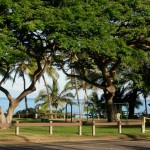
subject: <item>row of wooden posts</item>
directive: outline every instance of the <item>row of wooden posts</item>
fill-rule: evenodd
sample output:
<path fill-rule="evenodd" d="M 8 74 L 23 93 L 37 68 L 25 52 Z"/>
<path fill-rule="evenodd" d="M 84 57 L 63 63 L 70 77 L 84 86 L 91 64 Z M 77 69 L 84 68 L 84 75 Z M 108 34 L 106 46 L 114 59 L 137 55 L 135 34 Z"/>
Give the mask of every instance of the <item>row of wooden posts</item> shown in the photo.
<path fill-rule="evenodd" d="M 19 121 L 15 122 L 17 123 L 7 124 L 2 124 L 1 122 L 0 127 L 10 127 L 15 126 L 15 134 L 18 135 L 19 135 L 19 132 L 21 127 L 36 126 L 42 126 L 49 127 L 49 134 L 53 135 L 53 127 L 56 126 L 78 126 L 78 134 L 81 135 L 82 135 L 82 122 L 80 121 L 73 123 L 58 123 L 50 121 L 49 123 L 19 123 Z M 145 122 L 143 121 L 136 121 L 132 122 L 130 121 L 126 122 L 128 121 L 123 122 L 119 121 L 117 122 L 97 122 L 93 121 L 91 124 L 92 128 L 92 135 L 95 136 L 96 134 L 96 126 L 118 126 L 118 133 L 121 134 L 122 132 L 122 126 L 133 125 L 137 125 L 141 126 L 141 133 L 145 133 Z"/>

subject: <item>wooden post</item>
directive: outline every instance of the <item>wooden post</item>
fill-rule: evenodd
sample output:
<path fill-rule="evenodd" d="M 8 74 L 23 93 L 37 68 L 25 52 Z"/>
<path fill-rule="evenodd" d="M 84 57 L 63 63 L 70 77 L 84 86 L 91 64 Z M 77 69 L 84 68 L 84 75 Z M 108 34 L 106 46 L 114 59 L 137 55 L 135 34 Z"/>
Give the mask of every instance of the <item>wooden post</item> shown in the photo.
<path fill-rule="evenodd" d="M 144 130 L 144 121 L 142 121 L 141 129 L 141 133 L 145 133 Z"/>
<path fill-rule="evenodd" d="M 121 121 L 118 121 L 118 133 L 121 134 L 122 132 Z"/>
<path fill-rule="evenodd" d="M 19 126 L 17 126 L 18 123 L 19 125 L 19 121 L 16 121 L 16 125 L 15 131 L 15 135 L 19 135 Z"/>
<path fill-rule="evenodd" d="M 78 128 L 78 134 L 81 135 L 82 135 L 82 123 L 83 122 L 79 121 L 80 124 Z"/>
<path fill-rule="evenodd" d="M 95 121 L 93 121 L 92 128 L 92 135 L 95 136 Z"/>
<path fill-rule="evenodd" d="M 143 117 L 143 121 L 142 128 L 142 133 L 145 133 L 145 129 L 146 117 Z"/>
<path fill-rule="evenodd" d="M 51 134 L 52 136 L 53 132 L 53 126 L 49 126 L 49 134 Z M 49 122 L 52 123 L 52 121 Z"/>

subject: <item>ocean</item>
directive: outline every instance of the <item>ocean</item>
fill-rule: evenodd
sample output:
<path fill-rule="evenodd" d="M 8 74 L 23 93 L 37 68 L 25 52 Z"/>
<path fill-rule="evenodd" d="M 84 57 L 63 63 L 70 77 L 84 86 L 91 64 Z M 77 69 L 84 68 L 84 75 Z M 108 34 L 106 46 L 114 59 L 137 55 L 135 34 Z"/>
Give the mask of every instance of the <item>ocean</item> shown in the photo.
<path fill-rule="evenodd" d="M 7 98 L 0 98 L 0 106 L 2 109 L 5 114 L 7 110 L 9 105 Z M 28 98 L 28 108 L 35 108 L 36 105 L 34 99 L 32 98 Z M 22 100 L 15 110 L 16 113 L 17 111 L 25 109 L 25 100 Z"/>
<path fill-rule="evenodd" d="M 5 98 L 0 98 L 0 106 L 2 109 L 5 114 L 7 110 L 9 104 L 7 99 Z M 34 98 L 27 98 L 28 100 L 28 108 L 35 108 L 36 104 L 34 100 Z M 142 99 L 143 105 L 141 106 L 137 109 L 135 109 L 135 113 L 141 113 L 145 111 L 145 101 L 143 100 Z M 26 101 L 22 100 L 19 105 L 15 110 L 15 112 L 25 109 L 25 102 Z M 73 114 L 76 114 L 74 113 L 78 114 L 79 113 L 78 109 L 79 110 L 77 105 L 73 105 L 72 108 Z M 150 113 L 150 106 L 148 104 L 150 104 L 150 99 L 147 99 L 147 109 L 149 115 Z M 85 111 L 84 110 L 84 105 L 81 105 L 81 112 Z M 68 112 L 70 111 L 70 107 L 68 104 Z M 77 101 L 75 100 L 73 101 L 77 103 Z"/>
<path fill-rule="evenodd" d="M 7 98 L 2 98 L 1 96 L 0 101 L 0 106 L 2 109 L 4 113 L 6 113 L 9 105 Z M 34 98 L 27 98 L 28 108 L 36 108 L 34 107 L 38 104 L 36 102 L 35 104 Z M 15 110 L 15 113 L 18 111 L 25 109 L 25 100 L 23 99 L 20 103 Z M 72 108 L 73 113 L 72 111 L 72 113 L 76 114 L 80 113 L 78 111 L 78 106 L 77 105 L 73 105 Z M 70 112 L 71 108 L 71 107 L 69 104 L 67 107 L 67 111 Z M 82 112 L 84 110 L 84 106 L 82 104 L 81 109 Z M 78 103 L 76 102 L 78 101 L 74 100 L 75 103 Z M 59 108 L 58 109 L 59 111 Z M 65 110 L 64 111 L 65 113 Z"/>

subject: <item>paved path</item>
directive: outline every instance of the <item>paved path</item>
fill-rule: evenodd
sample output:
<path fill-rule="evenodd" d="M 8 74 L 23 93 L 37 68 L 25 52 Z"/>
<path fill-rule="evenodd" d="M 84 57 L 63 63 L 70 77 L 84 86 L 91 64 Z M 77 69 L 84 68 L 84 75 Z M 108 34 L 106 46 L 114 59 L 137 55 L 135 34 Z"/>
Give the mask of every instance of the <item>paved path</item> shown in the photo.
<path fill-rule="evenodd" d="M 99 140 L 101 141 L 87 141 L 81 142 L 83 141 L 77 142 L 63 142 L 45 143 L 27 143 L 15 145 L 9 144 L 4 144 L 0 145 L 0 150 L 19 150 L 23 149 L 28 150 L 150 150 L 150 142 L 149 140 L 129 141 L 122 141 L 124 140 L 118 141 L 103 141 Z"/>

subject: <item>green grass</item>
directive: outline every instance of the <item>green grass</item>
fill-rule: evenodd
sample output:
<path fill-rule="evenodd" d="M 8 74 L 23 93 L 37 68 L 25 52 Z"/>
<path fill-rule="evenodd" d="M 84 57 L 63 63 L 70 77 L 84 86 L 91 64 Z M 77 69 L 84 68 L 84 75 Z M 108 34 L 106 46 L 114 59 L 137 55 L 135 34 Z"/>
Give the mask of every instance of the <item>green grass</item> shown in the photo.
<path fill-rule="evenodd" d="M 64 127 L 53 127 L 53 135 L 50 135 L 49 132 L 49 127 L 20 127 L 20 136 L 25 136 L 32 137 L 36 136 L 37 137 L 80 137 L 78 134 L 78 127 L 76 126 L 68 126 Z M 96 126 L 96 136 L 94 137 L 115 136 L 126 136 L 130 137 L 135 136 L 146 137 L 150 136 L 150 132 L 143 133 L 141 133 L 141 127 L 139 126 L 122 126 L 122 134 L 118 134 L 118 127 L 114 126 Z M 17 138 L 17 137 L 15 134 L 15 127 L 14 127 L 10 129 L 8 129 L 0 130 L 0 140 L 4 139 Z M 82 128 L 82 137 L 92 137 L 92 126 L 88 125 L 83 125 Z M 15 121 L 17 120 L 20 122 L 41 122 L 41 120 L 38 120 L 25 118 L 25 119 L 14 119 L 13 122 L 17 122 Z M 150 126 L 146 126 L 146 130 L 148 130 L 150 131 Z"/>

